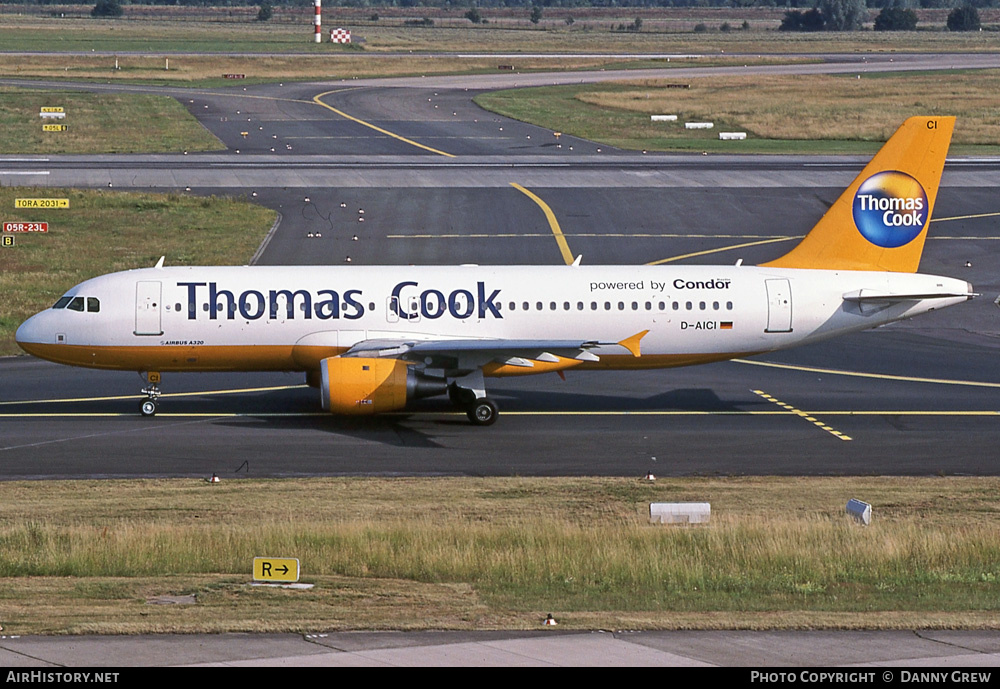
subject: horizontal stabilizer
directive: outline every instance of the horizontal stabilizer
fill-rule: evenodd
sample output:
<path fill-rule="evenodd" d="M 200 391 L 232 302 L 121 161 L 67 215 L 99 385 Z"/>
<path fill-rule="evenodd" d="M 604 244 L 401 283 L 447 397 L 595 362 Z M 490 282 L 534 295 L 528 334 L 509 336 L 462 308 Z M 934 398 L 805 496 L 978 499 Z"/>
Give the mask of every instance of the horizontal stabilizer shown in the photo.
<path fill-rule="evenodd" d="M 978 294 L 971 292 L 958 292 L 950 291 L 926 293 L 914 293 L 904 294 L 892 293 L 869 289 L 861 289 L 844 294 L 842 298 L 846 301 L 861 303 L 874 302 L 891 303 L 905 301 L 918 301 L 930 299 L 973 298 Z"/>

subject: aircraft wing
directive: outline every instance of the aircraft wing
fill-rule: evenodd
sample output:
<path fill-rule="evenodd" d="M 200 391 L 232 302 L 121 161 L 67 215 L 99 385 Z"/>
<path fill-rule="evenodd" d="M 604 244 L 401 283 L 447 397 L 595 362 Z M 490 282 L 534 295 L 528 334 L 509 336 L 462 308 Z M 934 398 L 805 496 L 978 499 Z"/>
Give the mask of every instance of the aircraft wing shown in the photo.
<path fill-rule="evenodd" d="M 417 363 L 426 368 L 443 369 L 450 375 L 463 371 L 470 371 L 491 364 L 531 368 L 538 362 L 560 368 L 586 361 L 598 361 L 599 357 L 588 350 L 601 346 L 618 345 L 626 348 L 635 356 L 640 356 L 639 341 L 648 331 L 644 331 L 618 342 L 602 342 L 598 340 L 571 339 L 447 339 L 415 340 L 371 339 L 357 343 L 341 356 L 346 357 L 396 358 Z M 564 361 L 567 366 L 557 366 Z"/>

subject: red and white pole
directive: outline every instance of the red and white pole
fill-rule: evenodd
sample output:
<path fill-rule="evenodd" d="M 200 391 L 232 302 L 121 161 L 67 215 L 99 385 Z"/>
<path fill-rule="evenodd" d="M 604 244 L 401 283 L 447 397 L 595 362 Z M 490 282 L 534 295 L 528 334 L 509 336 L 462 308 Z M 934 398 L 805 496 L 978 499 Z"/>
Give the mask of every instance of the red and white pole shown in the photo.
<path fill-rule="evenodd" d="M 314 39 L 316 43 L 322 43 L 321 18 L 321 0 L 314 0 Z"/>

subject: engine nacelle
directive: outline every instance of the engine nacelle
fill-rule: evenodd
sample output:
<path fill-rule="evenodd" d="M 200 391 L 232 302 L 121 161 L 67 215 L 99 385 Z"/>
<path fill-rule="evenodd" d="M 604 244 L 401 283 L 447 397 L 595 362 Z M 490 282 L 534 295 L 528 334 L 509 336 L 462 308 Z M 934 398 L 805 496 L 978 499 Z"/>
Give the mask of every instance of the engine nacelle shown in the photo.
<path fill-rule="evenodd" d="M 406 362 L 397 359 L 379 358 L 331 357 L 320 361 L 320 379 L 321 398 L 323 409 L 336 414 L 353 415 L 369 415 L 403 409 L 409 400 L 444 393 L 446 389 L 445 382 L 425 378 L 416 373 Z"/>

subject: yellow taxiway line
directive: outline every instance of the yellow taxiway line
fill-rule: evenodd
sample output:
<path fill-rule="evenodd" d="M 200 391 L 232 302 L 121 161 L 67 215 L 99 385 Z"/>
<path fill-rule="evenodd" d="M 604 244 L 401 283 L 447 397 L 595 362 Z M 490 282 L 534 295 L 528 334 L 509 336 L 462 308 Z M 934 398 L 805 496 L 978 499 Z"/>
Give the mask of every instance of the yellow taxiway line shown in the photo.
<path fill-rule="evenodd" d="M 732 359 L 733 362 L 750 365 L 812 373 L 876 379 L 905 382 L 910 382 L 976 387 L 993 388 L 1000 388 L 1000 383 L 990 382 L 930 378 L 869 373 L 783 364 L 743 359 Z"/>
<path fill-rule="evenodd" d="M 161 394 L 158 398 L 168 398 L 191 397 L 210 395 L 220 395 L 277 391 L 304 388 L 308 386 L 302 384 L 295 385 L 249 388 L 198 391 L 194 392 L 166 393 Z M 1 406 L 32 404 L 60 403 L 131 400 L 145 399 L 144 395 L 135 394 L 131 395 L 96 397 L 30 400 L 14 401 L 0 401 Z"/>
<path fill-rule="evenodd" d="M 435 154 L 447 157 L 456 157 L 453 155 L 445 152 L 425 145 L 399 135 L 350 115 L 321 101 L 322 97 L 345 89 L 340 89 L 317 94 L 312 100 L 317 104 L 351 121 L 408 144 Z"/>
<path fill-rule="evenodd" d="M 843 441 L 851 441 L 852 438 L 834 429 L 823 422 L 815 418 L 811 413 L 800 410 L 776 398 L 761 390 L 752 390 L 753 393 L 772 403 L 784 408 L 788 413 L 796 415 Z"/>
<path fill-rule="evenodd" d="M 571 265 L 574 261 L 574 257 L 569 248 L 568 243 L 551 208 L 539 197 L 521 185 L 516 183 L 511 183 L 511 186 L 527 196 L 541 208 L 548 222 L 556 241 L 563 259 L 566 265 Z"/>

